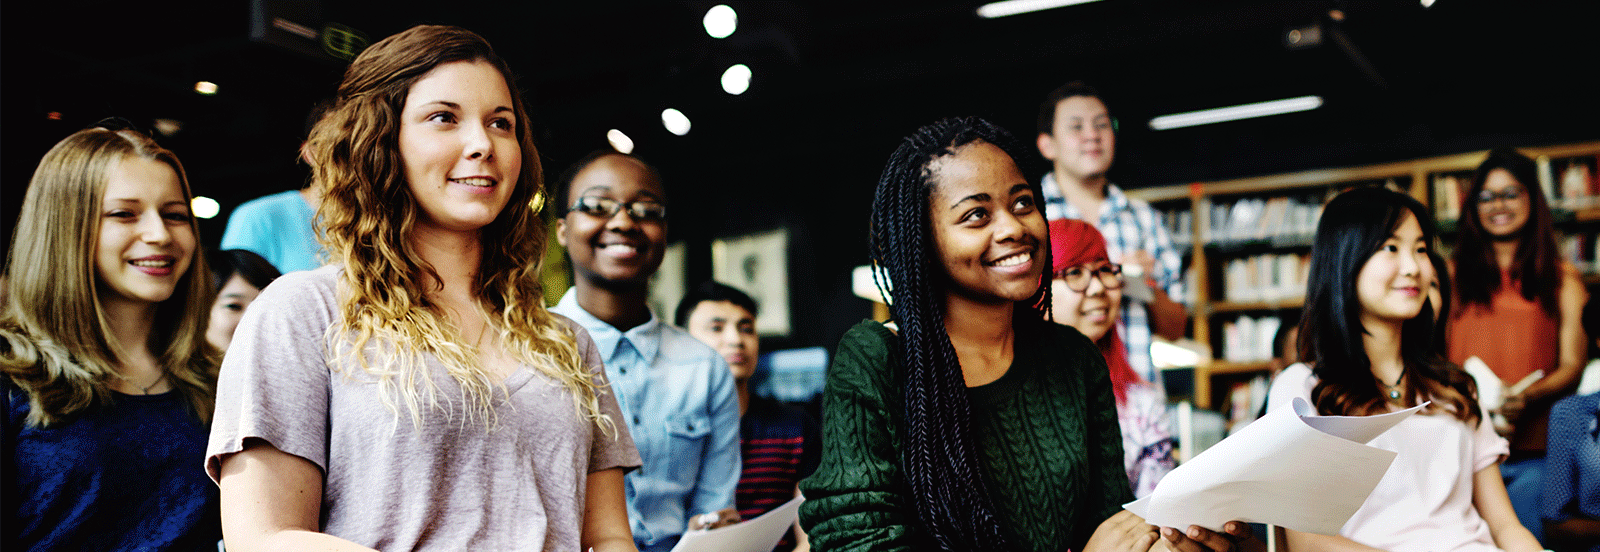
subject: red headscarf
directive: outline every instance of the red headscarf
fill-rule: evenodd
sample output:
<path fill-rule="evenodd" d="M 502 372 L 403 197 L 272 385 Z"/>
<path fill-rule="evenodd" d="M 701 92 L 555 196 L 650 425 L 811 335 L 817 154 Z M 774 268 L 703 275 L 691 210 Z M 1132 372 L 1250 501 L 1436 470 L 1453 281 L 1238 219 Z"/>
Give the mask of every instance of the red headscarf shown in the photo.
<path fill-rule="evenodd" d="M 1091 225 L 1080 220 L 1070 219 L 1058 219 L 1049 222 L 1049 233 L 1051 241 L 1052 265 L 1052 277 L 1071 267 L 1094 261 L 1108 261 L 1107 245 L 1103 235 Z M 1126 402 L 1126 389 L 1130 384 L 1143 382 L 1142 378 L 1132 369 L 1127 359 L 1127 350 L 1114 324 L 1097 342 L 1108 366 L 1114 394 L 1119 404 Z"/>

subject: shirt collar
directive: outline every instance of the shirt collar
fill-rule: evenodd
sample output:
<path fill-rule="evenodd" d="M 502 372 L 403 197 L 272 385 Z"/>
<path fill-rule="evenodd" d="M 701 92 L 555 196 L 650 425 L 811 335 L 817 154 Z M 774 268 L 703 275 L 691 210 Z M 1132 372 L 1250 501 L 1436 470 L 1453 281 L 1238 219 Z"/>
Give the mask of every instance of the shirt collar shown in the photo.
<path fill-rule="evenodd" d="M 1044 201 L 1048 204 L 1057 204 L 1066 218 L 1085 219 L 1084 215 L 1064 197 L 1052 172 L 1047 172 L 1041 180 L 1044 196 Z M 1108 182 L 1105 189 L 1106 197 L 1106 202 L 1110 207 L 1113 214 L 1130 208 L 1129 199 L 1117 185 Z M 1094 215 L 1098 217 L 1098 212 Z"/>
<path fill-rule="evenodd" d="M 615 359 L 623 338 L 627 339 L 640 354 L 646 363 L 654 363 L 660 348 L 661 334 L 661 323 L 652 310 L 648 321 L 624 332 L 597 318 L 582 308 L 578 302 L 573 288 L 569 288 L 558 303 L 556 309 L 588 330 L 597 348 L 608 363 Z"/>

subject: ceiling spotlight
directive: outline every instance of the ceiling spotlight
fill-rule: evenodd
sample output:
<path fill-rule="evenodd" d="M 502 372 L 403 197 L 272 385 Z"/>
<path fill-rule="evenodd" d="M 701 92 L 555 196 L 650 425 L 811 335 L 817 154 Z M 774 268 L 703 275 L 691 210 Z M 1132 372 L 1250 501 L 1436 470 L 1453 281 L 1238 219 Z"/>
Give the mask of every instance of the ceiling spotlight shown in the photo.
<path fill-rule="evenodd" d="M 676 135 L 681 136 L 685 135 L 690 131 L 691 125 L 690 121 L 685 114 L 676 109 L 668 108 L 663 111 L 661 115 L 662 121 L 666 129 Z"/>
<path fill-rule="evenodd" d="M 181 131 L 183 127 L 183 123 L 179 120 L 167 118 L 159 118 L 154 120 L 154 127 L 155 131 L 163 136 L 170 137 Z"/>
<path fill-rule="evenodd" d="M 706 31 L 711 37 L 719 39 L 725 38 L 733 34 L 737 27 L 737 15 L 734 9 L 726 5 L 718 5 L 709 9 L 703 19 L 703 24 Z"/>
<path fill-rule="evenodd" d="M 220 204 L 215 200 L 205 196 L 195 196 L 191 201 L 191 208 L 193 215 L 199 218 L 209 219 L 218 215 L 220 211 Z"/>
<path fill-rule="evenodd" d="M 609 129 L 606 134 L 607 142 L 618 152 L 624 154 L 631 154 L 634 148 L 634 141 L 619 129 Z"/>
<path fill-rule="evenodd" d="M 748 66 L 741 64 L 735 64 L 727 69 L 721 76 L 721 84 L 724 91 L 733 95 L 738 95 L 748 90 L 752 76 L 752 72 Z"/>
<path fill-rule="evenodd" d="M 194 86 L 194 90 L 198 93 L 204 95 L 215 95 L 218 91 L 218 85 L 209 81 L 197 81 Z"/>
<path fill-rule="evenodd" d="M 1304 96 L 1293 98 L 1188 112 L 1154 117 L 1148 125 L 1154 130 L 1163 130 L 1267 116 L 1311 110 L 1323 106 L 1323 99 L 1319 96 Z"/>
<path fill-rule="evenodd" d="M 1430 8 L 1435 2 L 1435 0 L 1420 0 L 1422 7 L 1426 8 Z"/>
<path fill-rule="evenodd" d="M 1006 0 L 982 5 L 977 10 L 977 15 L 983 18 L 996 18 L 1033 12 L 1092 2 L 1098 0 Z"/>

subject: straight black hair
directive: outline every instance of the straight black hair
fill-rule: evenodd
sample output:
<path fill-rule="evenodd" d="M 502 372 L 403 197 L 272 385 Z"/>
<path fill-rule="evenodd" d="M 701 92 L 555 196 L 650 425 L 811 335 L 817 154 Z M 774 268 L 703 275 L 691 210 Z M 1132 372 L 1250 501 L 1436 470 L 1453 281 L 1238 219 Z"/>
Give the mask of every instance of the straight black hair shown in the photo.
<path fill-rule="evenodd" d="M 1483 226 L 1479 218 L 1480 204 L 1475 200 L 1483 190 L 1489 174 L 1498 169 L 1505 169 L 1524 188 L 1529 207 L 1529 218 L 1515 238 L 1519 241 L 1510 275 L 1513 280 L 1521 284 L 1521 294 L 1526 300 L 1538 302 L 1549 316 L 1560 316 L 1556 297 L 1560 287 L 1559 256 L 1550 208 L 1539 184 L 1536 165 L 1532 160 L 1511 148 L 1499 148 L 1490 152 L 1484 162 L 1475 170 L 1461 210 L 1459 243 L 1454 252 L 1456 288 L 1462 306 L 1473 305 L 1490 306 L 1493 293 L 1511 282 L 1502 282 L 1500 269 L 1491 242 L 1496 240 Z"/>
<path fill-rule="evenodd" d="M 1362 341 L 1366 331 L 1360 319 L 1363 308 L 1357 293 L 1357 280 L 1365 265 L 1409 215 L 1416 219 L 1431 250 L 1437 235 L 1430 215 L 1416 198 L 1374 186 L 1344 192 L 1324 206 L 1312 249 L 1305 309 L 1298 338 L 1301 360 L 1310 364 L 1319 381 L 1311 393 L 1313 405 L 1325 415 L 1367 415 L 1384 412 L 1387 403 L 1379 382 L 1371 373 L 1371 362 Z M 1453 415 L 1474 425 L 1481 417 L 1473 381 L 1464 371 L 1445 360 L 1437 347 L 1433 311 L 1426 304 L 1419 314 L 1401 325 L 1400 350 L 1405 380 L 1409 382 L 1404 399 L 1408 405 L 1430 400 L 1453 409 Z"/>
<path fill-rule="evenodd" d="M 252 251 L 241 249 L 228 249 L 217 252 L 211 265 L 215 284 L 214 289 L 219 291 L 233 275 L 239 275 L 248 283 L 258 289 L 263 289 L 281 275 L 280 271 L 264 258 Z"/>

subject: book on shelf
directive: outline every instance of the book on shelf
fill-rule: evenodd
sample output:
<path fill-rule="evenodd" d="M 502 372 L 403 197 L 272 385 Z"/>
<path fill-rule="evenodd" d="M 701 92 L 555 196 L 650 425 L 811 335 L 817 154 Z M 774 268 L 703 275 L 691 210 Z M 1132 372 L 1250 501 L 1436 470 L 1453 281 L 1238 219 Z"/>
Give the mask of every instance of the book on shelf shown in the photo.
<path fill-rule="evenodd" d="M 1283 253 L 1279 254 L 1263 254 L 1231 259 L 1225 262 L 1222 275 L 1222 298 L 1227 301 L 1238 302 L 1282 302 L 1294 300 L 1303 296 L 1308 277 L 1306 269 L 1309 263 L 1309 254 Z"/>
<path fill-rule="evenodd" d="M 1287 196 L 1276 196 L 1265 198 L 1242 198 L 1226 203 L 1213 203 L 1211 210 L 1211 222 L 1206 239 L 1207 243 L 1222 244 L 1237 242 L 1268 241 L 1278 244 L 1294 245 L 1309 241 L 1309 236 L 1313 235 L 1322 204 L 1319 197 Z"/>
<path fill-rule="evenodd" d="M 1269 361 L 1277 354 L 1273 349 L 1273 343 L 1282 322 L 1278 316 L 1264 316 L 1258 317 L 1243 315 L 1222 323 L 1222 360 L 1234 363 L 1243 363 Z"/>
<path fill-rule="evenodd" d="M 1470 172 L 1464 174 L 1457 172 L 1437 174 L 1433 176 L 1433 209 L 1436 220 L 1445 221 L 1458 219 L 1461 211 L 1463 199 L 1470 181 Z"/>
<path fill-rule="evenodd" d="M 1576 210 L 1600 207 L 1600 172 L 1596 169 L 1600 161 L 1600 156 L 1580 156 L 1554 159 L 1541 158 L 1540 170 L 1541 181 L 1547 179 L 1552 182 L 1551 186 L 1557 194 L 1549 196 L 1553 207 Z"/>

